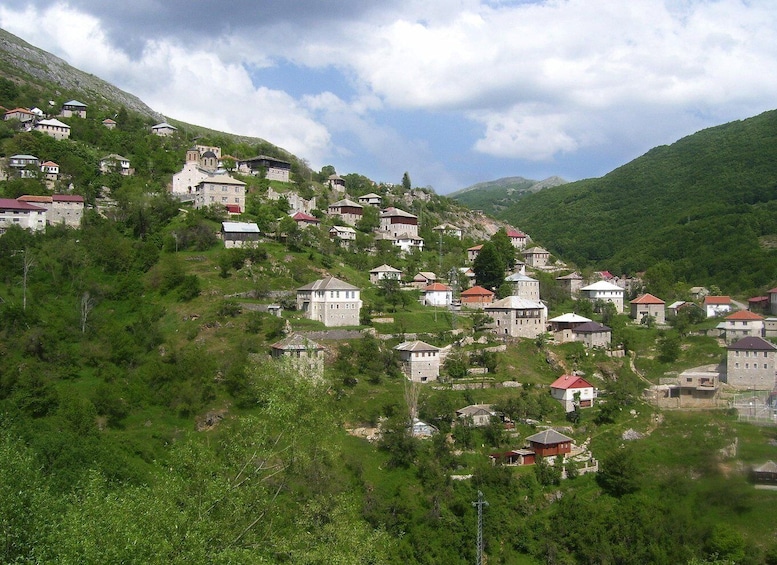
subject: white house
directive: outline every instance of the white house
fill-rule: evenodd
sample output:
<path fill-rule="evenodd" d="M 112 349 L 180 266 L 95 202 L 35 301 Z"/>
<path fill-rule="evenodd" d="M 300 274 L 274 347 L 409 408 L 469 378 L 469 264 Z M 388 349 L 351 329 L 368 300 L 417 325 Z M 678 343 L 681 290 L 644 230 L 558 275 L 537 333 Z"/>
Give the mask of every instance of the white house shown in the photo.
<path fill-rule="evenodd" d="M 321 322 L 327 327 L 350 326 L 359 326 L 362 302 L 360 298 L 360 289 L 334 277 L 330 276 L 304 286 L 297 289 L 297 309 L 305 314 L 307 318 Z"/>
<path fill-rule="evenodd" d="M 46 209 L 42 207 L 13 199 L 0 198 L 0 235 L 4 233 L 10 226 L 15 225 L 33 231 L 37 231 L 45 229 L 46 223 Z"/>
<path fill-rule="evenodd" d="M 473 426 L 480 427 L 486 426 L 490 424 L 492 418 L 498 415 L 489 404 L 473 404 L 460 409 L 456 410 L 456 414 L 457 418 L 463 420 L 470 419 Z"/>
<path fill-rule="evenodd" d="M 623 313 L 624 309 L 624 289 L 614 284 L 604 281 L 597 281 L 597 282 L 581 288 L 580 291 L 581 296 L 595 302 L 600 300 L 606 303 L 609 302 L 614 304 L 618 313 Z"/>
<path fill-rule="evenodd" d="M 461 239 L 463 233 L 461 228 L 452 224 L 444 223 L 433 228 L 433 231 L 441 235 L 445 235 Z"/>
<path fill-rule="evenodd" d="M 345 226 L 333 226 L 329 231 L 330 239 L 336 239 L 342 242 L 347 243 L 356 240 L 356 232 L 353 228 Z"/>
<path fill-rule="evenodd" d="M 428 306 L 442 306 L 446 307 L 452 304 L 452 289 L 444 284 L 438 283 L 433 283 L 425 287 L 422 291 L 423 297 L 423 303 Z"/>
<path fill-rule="evenodd" d="M 38 158 L 32 155 L 24 154 L 17 154 L 8 158 L 8 167 L 17 172 L 20 178 L 34 178 L 37 176 L 40 169 L 40 162 Z"/>
<path fill-rule="evenodd" d="M 374 284 L 379 284 L 380 281 L 386 279 L 395 280 L 399 281 L 402 275 L 402 271 L 386 264 L 380 266 L 373 269 L 369 272 L 370 276 L 370 282 Z"/>
<path fill-rule="evenodd" d="M 439 354 L 439 348 L 418 340 L 416 341 L 404 342 L 394 347 L 399 354 L 403 372 L 408 379 L 415 382 L 428 382 L 437 380 L 439 376 L 440 359 Z"/>
<path fill-rule="evenodd" d="M 593 406 L 595 395 L 595 391 L 594 386 L 581 377 L 573 375 L 563 375 L 551 384 L 551 396 L 560 402 L 564 407 L 566 412 L 570 412 L 574 410 L 576 405 L 582 408 Z"/>
<path fill-rule="evenodd" d="M 715 296 L 709 295 L 704 297 L 703 303 L 707 318 L 708 317 L 715 317 L 731 311 L 732 307 L 732 303 L 729 296 Z"/>
<path fill-rule="evenodd" d="M 56 119 L 51 119 L 39 120 L 35 125 L 34 129 L 50 136 L 58 140 L 68 139 L 70 135 L 70 126 Z"/>
<path fill-rule="evenodd" d="M 375 207 L 380 207 L 382 203 L 382 198 L 380 195 L 373 193 L 369 193 L 358 197 L 359 203 L 363 205 L 367 205 Z"/>
<path fill-rule="evenodd" d="M 135 172 L 131 167 L 129 159 L 118 154 L 111 154 L 102 158 L 99 164 L 101 173 L 105 174 L 117 172 L 125 176 L 130 176 Z"/>
<path fill-rule="evenodd" d="M 527 242 L 527 238 L 526 234 L 511 228 L 506 231 L 507 236 L 510 240 L 512 245 L 517 249 L 525 249 Z"/>
<path fill-rule="evenodd" d="M 752 336 L 763 337 L 765 328 L 765 318 L 758 314 L 746 310 L 742 310 L 725 317 L 725 339 L 726 343 L 732 343 L 744 337 Z"/>
<path fill-rule="evenodd" d="M 403 253 L 411 252 L 416 249 L 422 252 L 424 245 L 424 239 L 411 233 L 403 233 L 394 237 L 394 245 L 402 250 Z"/>

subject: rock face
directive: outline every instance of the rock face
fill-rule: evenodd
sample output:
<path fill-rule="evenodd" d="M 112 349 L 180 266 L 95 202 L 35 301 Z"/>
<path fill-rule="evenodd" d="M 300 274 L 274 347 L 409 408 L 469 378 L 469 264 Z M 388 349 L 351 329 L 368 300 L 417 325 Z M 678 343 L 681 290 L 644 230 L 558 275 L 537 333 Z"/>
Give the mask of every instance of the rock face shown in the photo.
<path fill-rule="evenodd" d="M 21 75 L 30 76 L 31 80 L 57 84 L 64 90 L 84 93 L 84 102 L 88 103 L 102 99 L 113 104 L 121 105 L 130 110 L 162 121 L 163 116 L 149 107 L 138 98 L 92 75 L 76 69 L 60 58 L 35 47 L 0 28 L 0 55 L 6 64 L 17 69 Z"/>

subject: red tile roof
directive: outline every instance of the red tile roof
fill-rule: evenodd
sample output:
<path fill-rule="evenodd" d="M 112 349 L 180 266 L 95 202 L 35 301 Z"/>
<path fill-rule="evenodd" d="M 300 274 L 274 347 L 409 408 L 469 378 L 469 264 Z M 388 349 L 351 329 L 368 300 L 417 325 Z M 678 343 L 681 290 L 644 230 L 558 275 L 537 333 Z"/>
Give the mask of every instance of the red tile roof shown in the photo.
<path fill-rule="evenodd" d="M 462 291 L 461 296 L 492 296 L 495 294 L 481 286 L 475 286 L 463 292 Z"/>
<path fill-rule="evenodd" d="M 742 310 L 743 311 L 738 311 L 730 315 L 725 317 L 726 320 L 743 321 L 749 321 L 764 320 L 764 317 L 750 311 Z"/>
<path fill-rule="evenodd" d="M 482 249 L 483 245 L 481 244 L 479 245 L 478 245 L 468 248 L 467 251 L 478 251 Z"/>
<path fill-rule="evenodd" d="M 84 197 L 80 195 L 63 195 L 53 195 L 51 199 L 55 202 L 77 202 L 84 203 Z"/>
<path fill-rule="evenodd" d="M 650 294 L 646 293 L 631 301 L 631 304 L 664 304 L 666 302 Z"/>
<path fill-rule="evenodd" d="M 573 388 L 592 388 L 594 386 L 581 377 L 573 375 L 563 375 L 551 384 L 551 388 L 562 389 L 566 390 Z"/>
<path fill-rule="evenodd" d="M 731 304 L 731 300 L 729 296 L 706 296 L 704 299 L 704 304 L 707 305 L 711 304 L 722 305 L 727 305 Z"/>
<path fill-rule="evenodd" d="M 319 219 L 311 215 L 301 211 L 298 212 L 291 216 L 293 220 L 298 221 L 302 221 L 319 223 L 320 221 Z"/>
<path fill-rule="evenodd" d="M 429 285 L 424 288 L 424 292 L 435 291 L 451 291 L 451 288 L 443 284 L 439 283 L 434 283 Z"/>
<path fill-rule="evenodd" d="M 0 198 L 0 209 L 29 211 L 42 212 L 47 211 L 43 208 L 29 204 L 23 201 L 19 201 L 15 199 Z"/>
<path fill-rule="evenodd" d="M 508 236 L 508 237 L 515 238 L 524 238 L 527 236 L 521 232 L 514 229 L 510 229 L 506 232 Z"/>

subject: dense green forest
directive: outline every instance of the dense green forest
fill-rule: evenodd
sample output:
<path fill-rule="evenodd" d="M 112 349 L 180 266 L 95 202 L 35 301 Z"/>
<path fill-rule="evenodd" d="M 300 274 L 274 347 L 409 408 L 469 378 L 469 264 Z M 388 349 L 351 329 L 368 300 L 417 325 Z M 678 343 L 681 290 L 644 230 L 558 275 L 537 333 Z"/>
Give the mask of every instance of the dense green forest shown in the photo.
<path fill-rule="evenodd" d="M 752 118 L 708 129 L 682 139 L 671 145 L 658 147 L 601 178 L 585 180 L 547 189 L 525 197 L 499 215 L 524 230 L 554 253 L 580 266 L 593 266 L 619 274 L 632 274 L 652 268 L 669 280 L 686 282 L 692 285 L 716 285 L 728 293 L 757 293 L 772 287 L 777 279 L 777 256 L 774 245 L 777 232 L 777 111 L 771 111 Z"/>

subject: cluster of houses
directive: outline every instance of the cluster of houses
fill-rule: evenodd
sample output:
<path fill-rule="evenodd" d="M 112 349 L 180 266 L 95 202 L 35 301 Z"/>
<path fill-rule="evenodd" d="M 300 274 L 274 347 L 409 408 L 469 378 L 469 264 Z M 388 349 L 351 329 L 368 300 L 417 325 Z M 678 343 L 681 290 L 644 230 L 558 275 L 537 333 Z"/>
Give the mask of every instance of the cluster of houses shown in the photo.
<path fill-rule="evenodd" d="M 45 229 L 46 225 L 63 224 L 72 227 L 79 227 L 82 219 L 85 202 L 81 195 L 57 194 L 51 196 L 39 196 L 25 195 L 15 199 L 0 198 L 0 236 L 12 225 L 33 231 L 39 231 Z"/>

